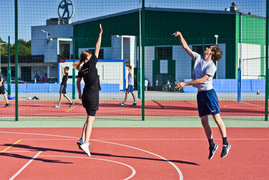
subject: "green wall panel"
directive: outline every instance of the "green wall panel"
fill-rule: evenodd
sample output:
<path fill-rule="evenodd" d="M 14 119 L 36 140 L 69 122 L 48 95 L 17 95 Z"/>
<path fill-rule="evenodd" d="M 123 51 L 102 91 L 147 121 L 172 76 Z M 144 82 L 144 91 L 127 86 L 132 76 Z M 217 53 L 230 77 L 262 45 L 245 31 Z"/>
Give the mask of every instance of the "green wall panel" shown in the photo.
<path fill-rule="evenodd" d="M 138 12 L 137 12 L 129 14 L 120 16 L 119 16 L 108 18 L 98 20 L 75 25 L 74 26 L 74 36 L 76 39 L 76 49 L 86 47 L 94 47 L 98 37 L 99 29 L 99 23 L 101 23 L 104 31 L 102 38 L 102 47 L 110 47 L 111 45 L 111 35 L 133 35 L 138 36 L 139 32 L 138 19 Z"/>
<path fill-rule="evenodd" d="M 188 44 L 201 45 L 204 41 L 205 45 L 210 45 L 215 44 L 215 34 L 219 34 L 218 43 L 226 45 L 226 78 L 237 78 L 237 74 L 238 64 L 237 66 L 239 35 L 239 14 L 233 13 L 221 14 L 211 13 L 191 12 L 159 11 L 150 9 L 152 10 L 146 10 L 145 46 L 153 46 L 180 45 L 178 39 L 170 35 L 176 31 L 181 31 Z M 89 47 L 94 47 L 98 36 L 99 30 L 98 24 L 102 23 L 104 31 L 102 42 L 102 47 L 111 47 L 111 35 L 133 35 L 139 37 L 139 15 L 138 11 L 132 11 L 129 13 L 124 13 L 118 16 L 103 17 L 98 20 L 83 23 L 74 25 L 74 36 L 76 39 L 76 53 L 78 48 Z M 243 15 L 243 43 L 258 44 L 265 44 L 265 19 L 251 16 Z M 139 38 L 138 40 L 137 44 L 139 44 Z"/>
<path fill-rule="evenodd" d="M 261 45 L 261 53 L 260 51 L 262 58 L 264 55 L 265 49 L 264 49 L 266 37 L 266 19 L 264 18 L 242 15 L 242 43 L 247 44 L 252 44 Z M 240 16 L 238 13 L 236 16 L 236 53 L 236 59 L 239 58 L 240 54 L 240 47 L 238 47 L 238 43 L 240 43 Z M 265 63 L 265 59 L 261 59 L 261 75 L 265 75 L 264 69 Z M 237 66 L 237 63 L 234 64 Z M 237 79 L 237 75 L 236 73 L 236 77 Z"/>

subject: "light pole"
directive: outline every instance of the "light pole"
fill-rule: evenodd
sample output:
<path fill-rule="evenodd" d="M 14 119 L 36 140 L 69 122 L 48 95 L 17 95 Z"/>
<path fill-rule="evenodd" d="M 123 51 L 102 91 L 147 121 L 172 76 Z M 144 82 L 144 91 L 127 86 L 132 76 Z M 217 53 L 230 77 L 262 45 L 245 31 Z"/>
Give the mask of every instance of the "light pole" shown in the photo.
<path fill-rule="evenodd" d="M 216 39 L 216 45 L 218 45 L 218 38 L 219 36 L 218 35 L 214 35 L 214 36 Z M 218 70 L 218 61 L 216 61 L 216 66 Z M 216 71 L 216 79 L 218 79 L 218 73 Z"/>
<path fill-rule="evenodd" d="M 47 38 L 45 39 L 47 39 L 47 43 L 50 41 L 52 41 L 52 38 L 50 38 L 50 33 L 44 30 L 42 30 L 40 31 L 47 34 Z"/>
<path fill-rule="evenodd" d="M 219 36 L 218 35 L 214 35 L 214 36 L 216 39 L 216 45 L 218 45 L 218 38 Z"/>

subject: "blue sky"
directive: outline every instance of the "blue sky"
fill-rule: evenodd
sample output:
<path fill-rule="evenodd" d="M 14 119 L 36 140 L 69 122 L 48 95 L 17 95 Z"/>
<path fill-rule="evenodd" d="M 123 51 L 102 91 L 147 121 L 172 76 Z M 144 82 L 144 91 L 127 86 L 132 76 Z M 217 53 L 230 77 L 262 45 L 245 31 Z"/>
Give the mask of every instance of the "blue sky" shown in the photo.
<path fill-rule="evenodd" d="M 30 40 L 31 36 L 31 26 L 45 25 L 47 19 L 58 17 L 58 6 L 61 0 L 18 0 L 19 28 L 19 39 Z M 73 22 L 79 21 L 105 15 L 138 8 L 140 0 L 72 0 L 75 6 L 76 11 L 72 19 Z M 225 0 L 145 0 L 146 7 L 171 8 L 188 9 L 211 10 L 217 10 L 224 11 L 225 8 L 229 8 L 233 1 Z M 15 0 L 0 0 L 0 37 L 6 42 L 9 35 L 11 38 L 11 43 L 14 43 L 14 31 L 15 27 L 14 14 L 14 4 Z M 239 11 L 245 13 L 252 12 L 253 15 L 266 17 L 266 0 L 235 0 Z"/>

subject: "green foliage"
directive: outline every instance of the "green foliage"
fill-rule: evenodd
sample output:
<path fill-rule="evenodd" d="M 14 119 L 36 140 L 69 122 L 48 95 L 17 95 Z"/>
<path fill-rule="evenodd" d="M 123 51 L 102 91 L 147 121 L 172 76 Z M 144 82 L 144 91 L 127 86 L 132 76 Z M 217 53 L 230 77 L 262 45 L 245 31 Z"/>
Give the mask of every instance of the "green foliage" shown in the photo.
<path fill-rule="evenodd" d="M 21 39 L 19 39 L 18 42 L 18 55 L 21 56 L 31 55 L 31 41 L 29 41 L 27 42 Z M 1 50 L 1 56 L 8 56 L 8 43 L 3 41 L 0 37 L 0 43 L 4 43 L 0 46 Z M 15 55 L 15 44 L 10 44 L 10 52 L 11 56 Z"/>

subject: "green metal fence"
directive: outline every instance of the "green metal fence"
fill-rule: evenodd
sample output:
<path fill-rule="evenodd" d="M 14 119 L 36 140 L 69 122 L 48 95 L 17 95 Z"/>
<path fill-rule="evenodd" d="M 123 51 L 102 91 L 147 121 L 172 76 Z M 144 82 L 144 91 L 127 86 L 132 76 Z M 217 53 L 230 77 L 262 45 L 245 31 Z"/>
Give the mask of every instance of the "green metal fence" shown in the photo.
<path fill-rule="evenodd" d="M 58 120 L 68 118 L 79 118 L 85 116 L 85 111 L 77 95 L 76 86 L 77 71 L 72 67 L 73 63 L 78 61 L 83 50 L 94 51 L 98 33 L 98 24 L 102 24 L 104 30 L 99 61 L 97 68 L 102 89 L 100 93 L 100 108 L 97 115 L 104 118 L 113 118 L 142 120 L 153 119 L 160 120 L 198 117 L 196 98 L 197 90 L 191 86 L 185 87 L 180 91 L 175 88 L 175 81 L 187 81 L 192 79 L 192 69 L 194 64 L 191 59 L 181 46 L 179 40 L 171 35 L 178 30 L 182 33 L 190 48 L 203 56 L 204 50 L 211 45 L 218 44 L 223 52 L 222 59 L 216 63 L 217 70 L 213 80 L 213 86 L 218 95 L 222 116 L 229 118 L 241 117 L 246 118 L 268 120 L 268 6 L 268 2 L 264 0 L 255 1 L 251 0 L 247 1 L 240 0 L 235 3 L 222 0 L 217 2 L 212 0 L 194 1 L 177 1 L 173 0 L 165 1 L 140 0 L 90 1 L 63 0 L 55 1 L 31 1 L 17 0 L 13 1 L 1 1 L 0 31 L 1 49 L 1 71 L 6 81 L 5 85 L 11 106 L 6 109 L 2 108 L 5 103 L 1 98 L 1 119 L 36 118 L 49 118 Z M 62 77 L 61 69 L 65 66 L 69 67 L 68 75 L 67 94 L 76 104 L 70 108 L 68 100 L 63 99 L 61 108 L 53 107 L 59 103 L 59 90 Z M 128 84 L 128 65 L 133 66 L 132 70 L 135 100 L 138 106 L 131 106 L 134 102 L 132 94 L 129 93 L 124 107 L 119 104 L 124 101 Z M 34 82 L 37 73 L 41 78 Z M 145 78 L 149 83 L 145 90 Z M 48 77 L 48 81 L 45 80 L 45 73 Z"/>

